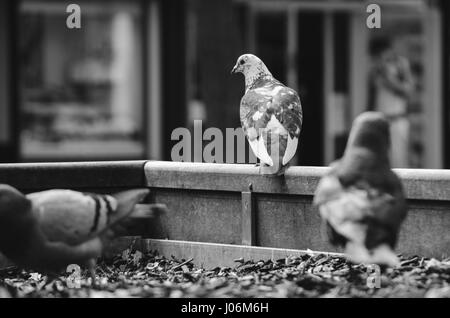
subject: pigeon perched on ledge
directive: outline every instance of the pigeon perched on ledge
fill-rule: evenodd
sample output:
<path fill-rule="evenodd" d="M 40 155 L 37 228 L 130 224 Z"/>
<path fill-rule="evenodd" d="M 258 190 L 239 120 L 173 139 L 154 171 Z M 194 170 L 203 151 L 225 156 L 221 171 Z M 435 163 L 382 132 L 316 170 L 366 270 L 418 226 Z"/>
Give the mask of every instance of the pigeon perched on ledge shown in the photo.
<path fill-rule="evenodd" d="M 398 266 L 398 259 L 393 250 L 397 241 L 400 226 L 407 213 L 406 202 L 401 182 L 397 176 L 390 168 L 388 153 L 390 145 L 389 124 L 383 114 L 376 112 L 367 112 L 358 116 L 354 121 L 345 152 L 342 158 L 332 164 L 330 172 L 321 179 L 315 193 L 314 202 L 318 207 L 330 241 L 334 245 L 343 246 L 350 259 L 356 263 L 379 264 L 390 266 Z"/>
<path fill-rule="evenodd" d="M 242 127 L 252 150 L 261 163 L 260 173 L 266 175 L 282 175 L 296 153 L 303 117 L 300 99 L 296 91 L 284 85 L 274 78 L 266 66 L 257 56 L 250 54 L 245 54 L 239 57 L 231 73 L 242 73 L 245 77 L 245 95 L 241 98 L 240 109 L 240 118 Z"/>
<path fill-rule="evenodd" d="M 63 269 L 70 264 L 88 265 L 92 277 L 96 258 L 101 256 L 104 244 L 115 235 L 118 228 L 118 223 L 130 214 L 136 205 L 148 195 L 149 189 L 140 189 L 125 191 L 112 195 L 103 195 L 65 190 L 51 190 L 24 195 L 16 189 L 7 185 L 0 185 L 0 252 L 21 267 L 47 271 L 57 271 Z"/>

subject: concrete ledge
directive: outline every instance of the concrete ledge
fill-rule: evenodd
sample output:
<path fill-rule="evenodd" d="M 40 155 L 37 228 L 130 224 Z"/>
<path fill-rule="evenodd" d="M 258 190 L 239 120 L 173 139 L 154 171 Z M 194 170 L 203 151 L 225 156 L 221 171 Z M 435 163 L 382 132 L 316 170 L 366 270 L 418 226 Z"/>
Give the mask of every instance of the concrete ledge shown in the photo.
<path fill-rule="evenodd" d="M 7 164 L 0 164 L 0 183 L 4 183 L 9 184 L 23 191 L 32 190 L 40 190 L 54 188 L 82 188 L 137 187 L 145 185 L 145 181 L 143 172 L 145 161 L 120 161 L 116 162 L 89 162 L 45 163 Z"/>
<path fill-rule="evenodd" d="M 128 188 L 148 186 L 152 190 L 149 202 L 167 205 L 169 211 L 145 230 L 146 238 L 239 245 L 243 245 L 248 237 L 252 237 L 250 244 L 267 247 L 297 250 L 336 251 L 328 242 L 320 230 L 320 217 L 312 203 L 313 195 L 318 182 L 329 169 L 324 167 L 292 167 L 288 169 L 284 178 L 260 176 L 257 167 L 246 165 L 165 162 L 158 161 L 124 161 L 120 162 L 105 162 L 30 164 L 0 164 L 0 183 L 8 183 L 26 192 L 55 188 L 67 188 L 107 192 Z M 396 173 L 401 177 L 407 194 L 410 212 L 401 230 L 397 252 L 408 255 L 416 254 L 431 257 L 450 256 L 450 170 L 421 170 L 397 169 Z M 252 184 L 253 195 L 243 197 L 242 192 L 249 192 L 249 184 Z M 247 204 L 243 204 L 242 197 L 249 198 Z"/>
<path fill-rule="evenodd" d="M 176 162 L 148 161 L 145 166 L 145 172 L 148 186 L 153 187 L 177 189 L 202 190 L 225 191 L 239 192 L 248 191 L 248 187 L 251 182 L 253 188 L 253 192 L 258 193 L 288 194 L 303 195 L 312 195 L 320 179 L 328 170 L 328 168 L 320 167 L 292 167 L 287 170 L 284 178 L 262 176 L 258 174 L 259 168 L 253 165 L 233 164 L 180 163 Z"/>
<path fill-rule="evenodd" d="M 279 248 L 320 250 L 336 252 L 320 230 L 320 217 L 311 202 L 319 179 L 330 170 L 325 167 L 291 167 L 287 170 L 284 178 L 262 176 L 258 174 L 258 168 L 250 165 L 187 163 L 150 161 L 145 164 L 147 186 L 153 188 L 154 201 L 166 204 L 170 212 L 169 216 L 163 219 L 161 225 L 166 238 L 173 240 L 211 242 L 225 244 L 243 244 L 243 238 L 249 233 L 243 233 L 242 224 L 248 223 L 242 210 L 241 195 L 252 183 L 255 211 L 254 223 L 255 233 L 254 245 Z M 409 215 L 402 227 L 397 252 L 409 255 L 417 254 L 432 257 L 450 256 L 450 170 L 441 170 L 395 169 L 403 182 L 409 205 Z"/>
<path fill-rule="evenodd" d="M 145 173 L 148 186 L 155 187 L 177 189 L 228 191 L 247 191 L 250 182 L 253 186 L 253 192 L 258 193 L 286 194 L 291 195 L 313 195 L 320 178 L 329 171 L 329 167 L 303 167 L 297 166 L 288 168 L 284 178 L 261 176 L 258 172 L 258 168 L 253 165 L 235 164 L 221 164 L 189 163 L 154 161 L 148 161 L 145 165 Z M 408 169 L 394 169 L 403 182 L 408 199 L 421 200 L 431 200 L 450 201 L 450 170 Z"/>

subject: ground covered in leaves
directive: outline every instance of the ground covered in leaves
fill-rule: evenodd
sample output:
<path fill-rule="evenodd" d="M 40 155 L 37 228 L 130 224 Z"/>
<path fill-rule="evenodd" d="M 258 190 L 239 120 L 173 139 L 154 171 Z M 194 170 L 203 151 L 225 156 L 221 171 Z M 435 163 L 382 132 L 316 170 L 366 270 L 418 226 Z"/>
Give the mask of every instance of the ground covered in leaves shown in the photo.
<path fill-rule="evenodd" d="M 146 254 L 128 249 L 110 260 L 101 261 L 96 268 L 96 285 L 92 287 L 89 273 L 74 266 L 61 276 L 45 276 L 39 273 L 20 270 L 12 267 L 0 270 L 0 297 L 230 297 L 450 297 L 450 259 L 440 260 L 417 257 L 402 258 L 401 266 L 393 269 L 383 269 L 379 271 L 374 267 L 352 264 L 340 257 L 328 256 L 323 254 L 295 256 L 284 259 L 260 261 L 235 260 L 236 266 L 208 269 L 195 267 L 191 260 L 181 260 L 159 256 L 155 251 Z"/>

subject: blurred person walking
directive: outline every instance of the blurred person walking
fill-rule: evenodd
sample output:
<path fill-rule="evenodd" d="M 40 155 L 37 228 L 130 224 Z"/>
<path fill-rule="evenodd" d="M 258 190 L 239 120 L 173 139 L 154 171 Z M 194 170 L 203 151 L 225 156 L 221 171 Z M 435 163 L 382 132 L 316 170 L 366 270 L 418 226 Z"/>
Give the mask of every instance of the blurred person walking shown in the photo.
<path fill-rule="evenodd" d="M 371 54 L 373 57 L 373 66 L 370 75 L 371 94 L 369 110 L 373 110 L 381 112 L 386 115 L 390 123 L 391 147 L 391 163 L 393 168 L 405 168 L 409 167 L 410 123 L 408 117 L 408 107 L 409 99 L 414 88 L 414 81 L 410 66 L 408 59 L 397 54 L 393 49 L 390 40 L 386 38 L 377 38 L 371 44 Z"/>

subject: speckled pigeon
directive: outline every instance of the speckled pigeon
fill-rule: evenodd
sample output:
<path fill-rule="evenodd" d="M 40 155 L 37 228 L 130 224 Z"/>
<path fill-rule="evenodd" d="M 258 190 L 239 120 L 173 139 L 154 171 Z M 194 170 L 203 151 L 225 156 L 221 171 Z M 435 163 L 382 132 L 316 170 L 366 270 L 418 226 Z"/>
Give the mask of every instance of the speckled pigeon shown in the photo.
<path fill-rule="evenodd" d="M 66 190 L 50 190 L 24 195 L 16 189 L 8 185 L 1 184 L 0 189 L 0 251 L 12 261 L 22 267 L 52 272 L 60 270 L 70 264 L 88 265 L 92 276 L 96 258 L 101 255 L 104 243 L 114 236 L 118 223 L 131 213 L 135 205 L 149 193 L 149 189 L 140 189 L 124 191 L 113 195 L 103 195 Z"/>
<path fill-rule="evenodd" d="M 254 153 L 260 160 L 260 173 L 266 175 L 282 175 L 296 153 L 303 117 L 300 99 L 296 91 L 284 85 L 274 78 L 264 63 L 257 56 L 250 54 L 245 54 L 239 57 L 231 73 L 242 73 L 245 77 L 245 95 L 241 98 L 240 109 L 241 124 L 251 148 Z"/>
<path fill-rule="evenodd" d="M 391 266 L 398 266 L 398 259 L 394 251 L 400 227 L 407 213 L 407 208 L 404 193 L 400 179 L 391 169 L 388 155 L 390 144 L 389 124 L 383 114 L 376 112 L 367 112 L 359 115 L 354 121 L 345 152 L 342 158 L 331 165 L 331 170 L 320 181 L 315 194 L 314 203 L 319 207 L 319 211 L 330 242 L 335 245 L 343 246 L 350 260 L 357 263 L 376 264 Z"/>

